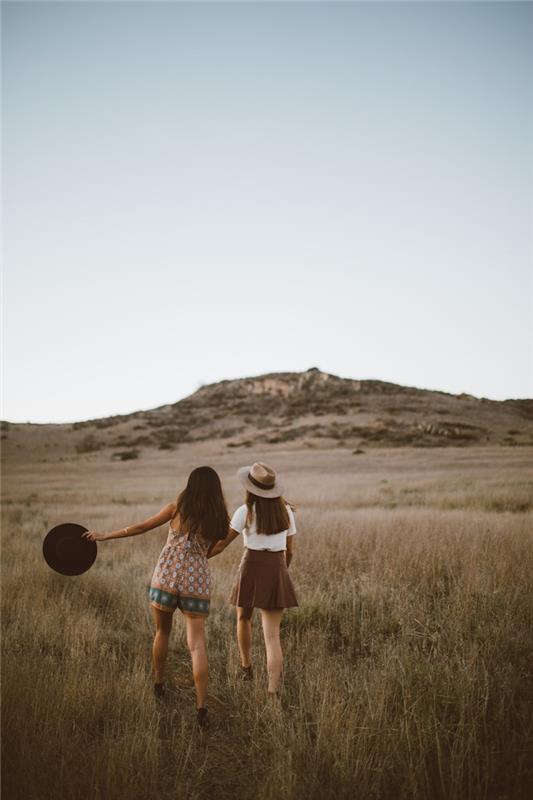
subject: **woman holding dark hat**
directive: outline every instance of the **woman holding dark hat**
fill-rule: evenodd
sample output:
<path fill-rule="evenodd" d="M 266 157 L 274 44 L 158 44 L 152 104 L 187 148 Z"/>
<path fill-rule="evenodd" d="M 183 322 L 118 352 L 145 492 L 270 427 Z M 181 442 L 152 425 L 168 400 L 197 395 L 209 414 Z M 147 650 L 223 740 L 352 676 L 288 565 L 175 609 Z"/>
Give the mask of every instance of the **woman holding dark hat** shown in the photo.
<path fill-rule="evenodd" d="M 294 536 L 296 528 L 293 510 L 283 497 L 281 484 L 273 469 L 264 463 L 259 462 L 239 469 L 237 475 L 246 490 L 246 501 L 235 512 L 231 520 L 229 533 L 225 539 L 214 545 L 213 554 L 222 552 L 239 534 L 243 534 L 245 551 L 230 596 L 230 603 L 236 606 L 237 618 L 237 637 L 241 660 L 242 678 L 249 681 L 252 677 L 251 650 L 253 608 L 260 608 L 267 657 L 268 693 L 274 696 L 278 693 L 282 670 L 282 653 L 280 641 L 280 626 L 283 609 L 298 606 L 292 581 L 288 572 L 294 549 Z"/>
<path fill-rule="evenodd" d="M 174 610 L 178 607 L 186 618 L 187 642 L 190 651 L 197 699 L 197 720 L 203 728 L 207 723 L 206 703 L 208 672 L 204 627 L 209 610 L 212 580 L 207 561 L 214 553 L 214 544 L 227 535 L 229 518 L 219 476 L 211 467 L 203 466 L 192 470 L 185 488 L 174 502 L 169 503 L 155 516 L 135 525 L 107 533 L 88 531 L 84 535 L 88 540 L 99 541 L 143 534 L 169 521 L 168 536 L 153 573 L 149 595 L 156 630 L 153 646 L 154 688 L 156 696 L 160 698 L 164 695 L 164 675 Z"/>

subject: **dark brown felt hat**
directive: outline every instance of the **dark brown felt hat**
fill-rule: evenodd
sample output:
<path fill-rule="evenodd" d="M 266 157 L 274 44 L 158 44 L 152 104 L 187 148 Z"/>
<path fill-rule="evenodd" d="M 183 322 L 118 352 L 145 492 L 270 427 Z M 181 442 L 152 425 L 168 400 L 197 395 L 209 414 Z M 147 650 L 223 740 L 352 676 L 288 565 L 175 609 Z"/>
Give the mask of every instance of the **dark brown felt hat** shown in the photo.
<path fill-rule="evenodd" d="M 87 571 L 95 561 L 97 554 L 97 543 L 81 536 L 88 529 L 81 525 L 73 523 L 64 523 L 55 527 L 48 532 L 43 542 L 43 555 L 47 564 L 54 570 L 64 575 L 80 575 Z"/>

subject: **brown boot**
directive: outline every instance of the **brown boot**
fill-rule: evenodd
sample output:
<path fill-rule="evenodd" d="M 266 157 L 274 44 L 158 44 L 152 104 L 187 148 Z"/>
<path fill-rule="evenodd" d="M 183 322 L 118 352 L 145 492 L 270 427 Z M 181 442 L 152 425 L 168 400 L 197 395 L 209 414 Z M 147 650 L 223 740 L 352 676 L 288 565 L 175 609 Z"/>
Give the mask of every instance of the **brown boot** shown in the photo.
<path fill-rule="evenodd" d="M 209 726 L 208 707 L 201 707 L 197 709 L 197 723 L 198 727 L 204 729 Z"/>

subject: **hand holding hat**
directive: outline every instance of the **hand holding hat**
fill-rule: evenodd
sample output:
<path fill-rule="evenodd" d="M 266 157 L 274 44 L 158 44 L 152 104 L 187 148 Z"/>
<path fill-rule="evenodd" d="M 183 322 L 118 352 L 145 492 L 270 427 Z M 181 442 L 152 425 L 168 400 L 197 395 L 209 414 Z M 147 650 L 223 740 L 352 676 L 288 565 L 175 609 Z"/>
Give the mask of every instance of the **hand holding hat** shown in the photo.
<path fill-rule="evenodd" d="M 90 568 L 96 559 L 97 549 L 96 542 L 116 538 L 117 532 L 107 532 L 91 531 L 81 525 L 73 523 L 64 523 L 55 527 L 48 532 L 43 542 L 43 555 L 48 565 L 57 572 L 66 575 L 77 575 L 82 574 Z M 129 535 L 126 527 L 120 535 Z"/>
<path fill-rule="evenodd" d="M 81 536 L 91 541 L 102 541 L 106 540 L 110 538 L 108 534 L 103 532 L 91 531 L 85 531 Z"/>

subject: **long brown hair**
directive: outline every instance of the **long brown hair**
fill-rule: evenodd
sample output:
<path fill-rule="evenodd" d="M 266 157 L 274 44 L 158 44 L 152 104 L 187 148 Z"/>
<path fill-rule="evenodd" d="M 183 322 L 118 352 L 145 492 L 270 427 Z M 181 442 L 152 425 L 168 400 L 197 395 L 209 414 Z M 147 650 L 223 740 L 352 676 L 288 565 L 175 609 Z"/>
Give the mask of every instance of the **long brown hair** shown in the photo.
<path fill-rule="evenodd" d="M 288 503 L 283 497 L 273 498 L 264 498 L 247 491 L 246 498 L 247 514 L 246 521 L 246 525 L 250 526 L 255 512 L 255 517 L 257 533 L 270 535 L 287 530 L 290 526 L 290 520 L 288 510 Z"/>
<path fill-rule="evenodd" d="M 225 538 L 228 532 L 229 517 L 220 479 L 216 471 L 208 466 L 202 466 L 195 469 L 190 473 L 186 487 L 179 495 L 177 499 L 174 517 L 179 517 L 180 530 L 190 535 L 200 535 L 205 541 L 213 542 Z"/>

